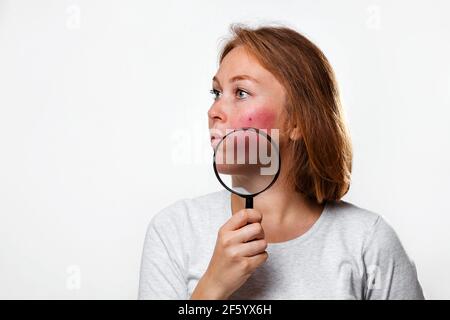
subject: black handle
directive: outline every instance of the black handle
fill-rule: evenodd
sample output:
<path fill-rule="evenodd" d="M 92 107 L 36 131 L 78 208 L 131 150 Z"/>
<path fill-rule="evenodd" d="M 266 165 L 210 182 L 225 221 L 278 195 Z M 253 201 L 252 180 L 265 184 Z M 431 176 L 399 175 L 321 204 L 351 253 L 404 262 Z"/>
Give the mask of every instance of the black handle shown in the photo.
<path fill-rule="evenodd" d="M 248 209 L 253 209 L 253 196 L 249 196 L 245 197 L 246 201 L 246 205 L 245 208 Z"/>

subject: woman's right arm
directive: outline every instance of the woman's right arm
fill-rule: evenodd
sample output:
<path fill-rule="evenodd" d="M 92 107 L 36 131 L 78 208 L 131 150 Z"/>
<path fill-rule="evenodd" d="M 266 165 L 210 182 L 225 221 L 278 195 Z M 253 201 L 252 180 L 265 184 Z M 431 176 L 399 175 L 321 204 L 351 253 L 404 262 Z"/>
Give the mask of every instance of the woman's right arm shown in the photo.
<path fill-rule="evenodd" d="M 235 291 L 243 285 L 251 275 L 255 269 L 266 261 L 268 257 L 266 250 L 267 244 L 261 224 L 262 217 L 261 213 L 254 209 L 243 209 L 234 214 L 219 230 L 213 255 L 206 271 L 200 280 L 191 296 L 191 299 L 227 299 Z"/>

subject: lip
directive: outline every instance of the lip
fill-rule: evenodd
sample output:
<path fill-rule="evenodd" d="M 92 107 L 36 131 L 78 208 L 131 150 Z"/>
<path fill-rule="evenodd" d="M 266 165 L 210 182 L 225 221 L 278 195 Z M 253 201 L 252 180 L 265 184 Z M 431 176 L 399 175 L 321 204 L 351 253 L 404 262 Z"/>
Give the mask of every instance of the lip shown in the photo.
<path fill-rule="evenodd" d="M 215 148 L 220 141 L 221 139 L 219 137 L 215 136 L 211 136 L 211 146 Z"/>
<path fill-rule="evenodd" d="M 212 128 L 209 130 L 214 131 L 210 133 L 210 137 L 211 143 L 212 141 L 217 139 L 218 140 L 222 139 L 223 136 L 222 131 L 220 131 L 217 129 Z"/>
<path fill-rule="evenodd" d="M 215 135 L 211 135 L 211 139 L 210 137 L 211 141 L 216 139 L 220 140 L 221 138 L 221 136 Z"/>

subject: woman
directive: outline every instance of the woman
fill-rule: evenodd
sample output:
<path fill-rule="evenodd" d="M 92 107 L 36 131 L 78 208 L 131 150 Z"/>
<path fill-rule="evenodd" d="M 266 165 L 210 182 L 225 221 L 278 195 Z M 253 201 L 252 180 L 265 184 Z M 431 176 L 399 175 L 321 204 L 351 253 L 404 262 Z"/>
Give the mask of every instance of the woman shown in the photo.
<path fill-rule="evenodd" d="M 153 217 L 146 234 L 140 277 L 139 298 L 144 299 L 424 299 L 423 292 L 418 280 L 414 263 L 409 258 L 395 232 L 382 216 L 341 200 L 349 189 L 352 157 L 351 145 L 345 124 L 332 68 L 323 53 L 305 37 L 290 28 L 282 27 L 262 27 L 253 29 L 242 26 L 232 26 L 233 36 L 225 45 L 220 55 L 220 66 L 213 80 L 214 102 L 208 112 L 209 129 L 223 133 L 228 129 L 247 127 L 279 130 L 282 165 L 279 178 L 273 186 L 255 198 L 254 209 L 245 209 L 244 199 L 225 191 L 211 193 L 197 198 L 180 200 L 167 207 Z M 217 135 L 213 135 L 212 144 L 217 143 Z"/>

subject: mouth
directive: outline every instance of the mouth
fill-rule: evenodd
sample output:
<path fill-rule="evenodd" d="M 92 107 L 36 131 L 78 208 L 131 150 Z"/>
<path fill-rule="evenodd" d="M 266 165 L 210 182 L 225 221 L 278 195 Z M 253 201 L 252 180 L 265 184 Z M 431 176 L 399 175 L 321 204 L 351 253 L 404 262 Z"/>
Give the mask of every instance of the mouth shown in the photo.
<path fill-rule="evenodd" d="M 216 147 L 220 140 L 220 138 L 216 136 L 211 136 L 211 145 L 214 149 Z"/>
<path fill-rule="evenodd" d="M 212 132 L 210 132 L 210 138 L 211 142 L 215 141 L 219 141 L 223 137 L 222 132 L 220 132 L 216 129 L 211 129 Z"/>
<path fill-rule="evenodd" d="M 216 148 L 216 147 L 220 141 L 221 141 L 222 137 L 220 134 L 216 133 L 212 133 L 210 136 L 210 142 L 212 147 L 215 148 Z"/>

